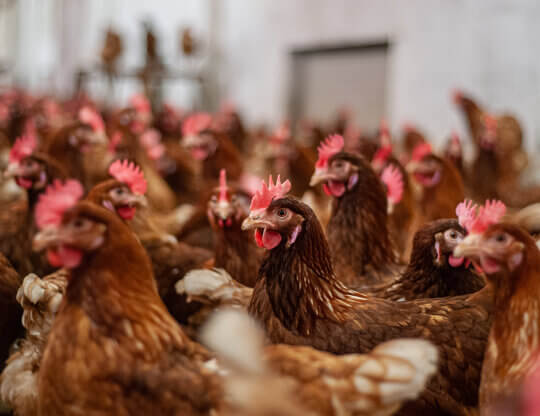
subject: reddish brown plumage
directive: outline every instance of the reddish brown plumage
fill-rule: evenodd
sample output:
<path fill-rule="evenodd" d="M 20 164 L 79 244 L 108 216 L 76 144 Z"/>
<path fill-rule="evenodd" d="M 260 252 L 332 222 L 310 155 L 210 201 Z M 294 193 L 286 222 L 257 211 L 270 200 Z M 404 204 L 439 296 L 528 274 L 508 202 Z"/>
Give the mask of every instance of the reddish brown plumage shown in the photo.
<path fill-rule="evenodd" d="M 485 285 L 484 278 L 475 273 L 465 260 L 459 267 L 452 267 L 447 260 L 452 253 L 454 246 L 447 245 L 444 240 L 444 235 L 447 231 L 459 233 L 461 237 L 466 236 L 466 230 L 454 219 L 442 219 L 427 224 L 415 233 L 413 243 L 413 248 L 409 262 L 405 271 L 393 281 L 370 289 L 369 294 L 379 297 L 397 301 L 465 295 L 482 289 Z M 437 256 L 436 243 L 438 243 L 440 251 Z"/>
<path fill-rule="evenodd" d="M 179 322 L 186 323 L 188 316 L 197 310 L 196 306 L 188 304 L 185 297 L 177 294 L 174 288 L 175 283 L 185 275 L 189 270 L 201 267 L 212 257 L 212 253 L 204 249 L 190 246 L 184 243 L 175 241 L 174 237 L 154 229 L 146 211 L 141 212 L 142 208 L 138 207 L 134 220 L 128 222 L 138 237 L 150 258 L 159 293 L 170 312 Z M 95 186 L 89 193 L 86 199 L 99 205 L 103 205 L 104 201 L 109 201 L 114 206 L 109 191 L 126 185 L 114 179 L 110 179 Z"/>
<path fill-rule="evenodd" d="M 207 415 L 216 403 L 221 391 L 214 378 L 205 373 L 201 366 L 201 360 L 207 357 L 206 351 L 189 340 L 167 311 L 158 295 L 149 258 L 128 227 L 114 213 L 84 200 L 64 216 L 64 224 L 76 218 L 86 218 L 101 227 L 106 226 L 103 244 L 92 252 L 87 252 L 79 266 L 72 270 L 65 297 L 54 323 L 43 358 L 39 378 L 39 405 L 41 414 L 132 414 L 143 413 Z"/>
<path fill-rule="evenodd" d="M 540 294 L 539 276 L 540 270 L 540 253 L 533 239 L 521 228 L 508 224 L 492 225 L 483 235 L 477 246 L 484 247 L 499 242 L 501 234 L 511 236 L 512 242 L 506 236 L 506 241 L 510 241 L 499 253 L 489 251 L 501 267 L 498 272 L 487 274 L 488 280 L 494 285 L 494 316 L 482 372 L 482 383 L 480 389 L 480 398 L 481 414 L 486 415 L 492 414 L 490 408 L 509 398 L 520 388 L 525 378 L 536 366 L 540 344 L 540 305 L 538 301 Z M 516 255 L 521 256 L 521 262 L 516 266 L 512 267 L 512 260 Z"/>
<path fill-rule="evenodd" d="M 419 163 L 432 163 L 440 173 L 440 180 L 435 184 L 431 186 L 426 186 L 419 182 L 421 188 L 418 202 L 419 214 L 419 224 L 445 218 L 451 218 L 455 216 L 455 208 L 464 198 L 464 186 L 463 181 L 457 169 L 451 162 L 444 158 L 439 157 L 433 154 L 429 154 L 422 159 Z M 415 170 L 413 177 L 417 174 Z"/>
<path fill-rule="evenodd" d="M 26 201 L 19 200 L 9 204 L 7 209 L 3 210 L 0 219 L 0 252 L 5 255 L 20 275 L 24 276 L 29 273 L 47 274 L 53 270 L 42 256 L 32 251 L 31 246 L 32 239 L 36 232 L 36 228 L 34 220 L 34 209 L 39 197 L 47 185 L 58 179 L 63 180 L 66 176 L 65 171 L 57 160 L 45 154 L 36 152 L 24 159 L 36 163 L 37 169 L 32 176 L 23 178 L 31 184 L 26 191 L 27 196 Z"/>
<path fill-rule="evenodd" d="M 473 298 L 462 297 L 408 302 L 394 302 L 366 297 L 360 293 L 346 288 L 336 278 L 330 257 L 329 248 L 320 225 L 309 207 L 294 199 L 284 198 L 272 202 L 266 212 L 274 212 L 278 207 L 290 210 L 302 218 L 300 233 L 292 246 L 287 247 L 288 238 L 282 238 L 282 242 L 271 251 L 261 267 L 249 309 L 250 314 L 262 323 L 270 340 L 274 342 L 310 345 L 315 348 L 340 354 L 351 352 L 364 352 L 383 341 L 399 337 L 421 337 L 432 341 L 437 345 L 441 353 L 440 371 L 430 384 L 427 391 L 415 405 L 416 411 L 443 412 L 458 414 L 467 406 L 475 406 L 477 402 L 477 391 L 480 379 L 480 371 L 490 318 L 489 302 L 482 302 L 484 295 Z M 291 234 L 290 226 L 278 231 L 285 237 Z"/>
<path fill-rule="evenodd" d="M 208 218 L 214 232 L 214 267 L 225 269 L 235 280 L 244 285 L 250 287 L 254 287 L 264 251 L 257 247 L 254 241 L 252 232 L 242 230 L 241 225 L 249 210 L 249 203 L 250 197 L 233 184 L 229 184 L 226 195 L 229 201 L 219 201 L 219 188 L 214 189 L 212 196 L 208 204 Z M 220 218 L 217 205 L 217 204 L 225 202 L 227 211 L 226 218 Z"/>
<path fill-rule="evenodd" d="M 359 287 L 379 283 L 389 277 L 393 277 L 397 271 L 397 256 L 388 229 L 387 200 L 386 193 L 382 183 L 368 163 L 362 158 L 343 152 L 334 156 L 331 161 L 340 160 L 348 161 L 358 169 L 358 181 L 352 189 L 346 191 L 341 198 L 334 198 L 332 214 L 327 230 L 328 240 L 332 253 L 336 274 L 341 281 L 350 286 Z"/>
<path fill-rule="evenodd" d="M 0 345 L 0 372 L 3 370 L 5 362 L 8 357 L 9 351 L 12 344 L 16 338 L 22 335 L 22 328 L 21 321 L 22 309 L 16 300 L 17 291 L 21 283 L 21 279 L 18 273 L 12 267 L 8 260 L 4 256 L 0 254 L 0 333 L 2 334 Z"/>

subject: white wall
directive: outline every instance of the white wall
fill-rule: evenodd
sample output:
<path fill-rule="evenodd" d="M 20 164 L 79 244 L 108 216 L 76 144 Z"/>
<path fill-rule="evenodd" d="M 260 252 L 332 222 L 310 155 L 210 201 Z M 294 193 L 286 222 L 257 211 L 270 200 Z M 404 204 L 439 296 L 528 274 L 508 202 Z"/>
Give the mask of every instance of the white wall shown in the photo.
<path fill-rule="evenodd" d="M 435 141 L 455 127 L 463 131 L 463 124 L 449 97 L 451 88 L 460 87 L 470 92 L 495 111 L 510 110 L 517 114 L 523 123 L 529 146 L 534 147 L 534 138 L 540 135 L 539 97 L 540 93 L 540 57 L 534 45 L 540 37 L 540 3 L 536 0 L 151 0 L 78 0 L 83 14 L 75 26 L 75 36 L 70 36 L 71 46 L 61 53 L 54 48 L 59 36 L 65 43 L 65 31 L 59 34 L 57 21 L 62 15 L 52 9 L 73 0 L 19 0 L 19 6 L 25 10 L 24 19 L 20 18 L 18 31 L 22 40 L 18 51 L 18 70 L 36 85 L 52 85 L 42 82 L 52 76 L 57 81 L 52 84 L 61 89 L 71 80 L 68 69 L 96 62 L 104 30 L 110 22 L 120 30 L 126 42 L 126 55 L 123 62 L 128 66 L 141 63 L 143 50 L 140 20 L 148 15 L 155 22 L 162 40 L 162 54 L 172 60 L 177 59 L 178 27 L 189 24 L 207 41 L 212 36 L 219 42 L 220 52 L 212 67 L 218 74 L 222 95 L 235 101 L 251 122 L 277 122 L 287 115 L 289 68 L 288 53 L 292 47 L 310 46 L 322 43 L 359 42 L 387 38 L 393 43 L 386 100 L 388 117 L 394 129 L 406 121 L 418 122 Z M 136 87 L 130 86 L 122 95 Z M 69 59 L 77 62 L 62 62 Z"/>
<path fill-rule="evenodd" d="M 511 110 L 518 115 L 524 126 L 530 146 L 540 131 L 540 113 L 537 109 L 540 90 L 540 58 L 534 45 L 540 34 L 540 2 L 532 0 L 258 0 L 226 0 L 222 3 L 224 11 L 223 39 L 224 81 L 227 94 L 236 99 L 243 110 L 255 121 L 279 121 L 287 108 L 288 53 L 291 47 L 346 41 L 360 42 L 375 39 L 388 38 L 393 44 L 387 102 L 388 118 L 395 129 L 404 121 L 418 122 L 436 140 L 454 128 L 463 131 L 463 123 L 448 97 L 452 88 L 459 87 L 471 92 L 495 111 Z"/>

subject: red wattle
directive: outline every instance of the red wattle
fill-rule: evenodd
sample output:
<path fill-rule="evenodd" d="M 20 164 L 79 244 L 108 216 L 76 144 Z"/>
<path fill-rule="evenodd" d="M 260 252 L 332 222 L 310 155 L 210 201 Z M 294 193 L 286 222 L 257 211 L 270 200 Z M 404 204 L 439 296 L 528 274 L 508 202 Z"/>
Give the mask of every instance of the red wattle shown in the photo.
<path fill-rule="evenodd" d="M 26 179 L 22 177 L 17 177 L 16 180 L 17 185 L 25 189 L 30 189 L 32 185 L 32 181 L 28 179 Z"/>
<path fill-rule="evenodd" d="M 262 240 L 263 243 L 265 248 L 270 250 L 278 246 L 280 243 L 282 239 L 281 234 L 275 231 L 265 229 L 263 233 Z"/>
<path fill-rule="evenodd" d="M 136 207 L 122 206 L 116 209 L 121 218 L 125 220 L 130 220 L 134 218 L 136 211 Z"/>
<path fill-rule="evenodd" d="M 452 255 L 450 255 L 448 260 L 449 264 L 453 267 L 458 267 L 462 265 L 464 261 L 464 258 L 462 257 L 455 257 Z"/>
<path fill-rule="evenodd" d="M 264 248 L 264 245 L 262 239 L 262 234 L 260 230 L 261 229 L 256 229 L 254 234 L 255 236 L 255 241 L 258 247 L 263 248 Z"/>

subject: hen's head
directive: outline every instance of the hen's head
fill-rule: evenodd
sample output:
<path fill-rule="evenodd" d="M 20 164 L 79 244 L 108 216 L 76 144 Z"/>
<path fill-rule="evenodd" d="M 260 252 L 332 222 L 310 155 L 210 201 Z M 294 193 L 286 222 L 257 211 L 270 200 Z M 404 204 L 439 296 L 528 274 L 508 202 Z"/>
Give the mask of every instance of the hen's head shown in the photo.
<path fill-rule="evenodd" d="M 132 162 L 130 164 L 127 160 L 121 161 L 117 160 L 109 167 L 109 172 L 114 179 L 107 180 L 95 186 L 89 193 L 86 199 L 103 206 L 108 209 L 117 213 L 123 220 L 131 220 L 135 215 L 137 209 L 148 206 L 145 194 L 147 186 L 142 170 Z"/>
<path fill-rule="evenodd" d="M 48 155 L 34 150 L 37 145 L 34 138 L 26 137 L 18 138 L 10 151 L 9 158 L 9 162 L 6 170 L 3 175 L 8 178 L 13 177 L 19 186 L 29 191 L 42 191 L 50 183 L 55 179 L 62 179 L 66 176 L 63 167 L 53 158 Z"/>
<path fill-rule="evenodd" d="M 274 185 L 271 175 L 267 185 L 263 180 L 251 203 L 249 215 L 242 224 L 242 230 L 255 230 L 255 238 L 256 242 L 259 246 L 270 250 L 282 245 L 289 247 L 294 244 L 302 231 L 302 226 L 305 218 L 302 211 L 301 203 L 295 199 L 286 196 L 291 187 L 291 183 L 287 180 L 281 184 L 279 175 Z"/>
<path fill-rule="evenodd" d="M 492 224 L 484 232 L 480 233 L 472 234 L 463 240 L 455 249 L 454 255 L 459 256 L 464 256 L 471 259 L 474 263 L 479 265 L 489 279 L 494 280 L 502 272 L 506 274 L 515 271 L 524 265 L 527 260 L 527 256 L 533 253 L 538 257 L 538 249 L 532 237 L 524 230 L 512 224 L 506 223 Z"/>
<path fill-rule="evenodd" d="M 238 227 L 247 216 L 249 211 L 249 197 L 246 193 L 239 190 L 227 183 L 226 172 L 223 168 L 220 173 L 220 177 L 219 186 L 214 189 L 208 203 L 207 213 L 210 223 L 214 229 L 221 228 L 225 228 Z"/>
<path fill-rule="evenodd" d="M 104 244 L 106 227 L 104 223 L 98 219 L 86 205 L 96 206 L 89 202 L 78 203 L 83 194 L 83 188 L 79 182 L 70 179 L 64 183 L 57 181 L 50 185 L 40 197 L 35 211 L 36 223 L 40 231 L 33 240 L 34 250 L 39 251 L 47 249 L 47 256 L 51 265 L 58 267 L 75 268 L 80 265 L 84 252 L 92 251 Z"/>
<path fill-rule="evenodd" d="M 101 116 L 97 111 L 89 107 L 83 107 L 78 114 L 78 123 L 69 131 L 68 140 L 70 145 L 84 151 L 95 145 L 102 145 L 107 144 L 107 137 L 105 131 L 105 125 Z"/>
<path fill-rule="evenodd" d="M 486 151 L 494 151 L 496 147 L 497 143 L 498 134 L 497 125 L 497 119 L 493 115 L 485 113 L 482 118 L 482 128 L 479 139 L 481 148 Z"/>
<path fill-rule="evenodd" d="M 470 203 L 463 203 L 459 205 L 456 211 L 460 219 L 460 223 L 468 230 L 469 234 L 454 250 L 454 255 L 470 258 L 474 264 L 481 268 L 489 278 L 497 275 L 501 272 L 512 272 L 524 264 L 528 253 L 538 253 L 538 249 L 532 237 L 522 228 L 513 224 L 499 222 L 506 212 L 506 208 L 501 201 L 487 201 L 485 205 L 478 208 Z"/>
<path fill-rule="evenodd" d="M 465 261 L 464 257 L 457 257 L 453 255 L 454 248 L 466 237 L 467 233 L 466 229 L 460 225 L 457 219 L 440 219 L 427 224 L 417 231 L 414 237 L 411 258 L 422 257 L 429 253 L 434 265 L 440 268 L 447 267 L 457 268 L 463 265 L 467 266 L 469 262 Z"/>
<path fill-rule="evenodd" d="M 182 138 L 181 143 L 185 148 L 189 150 L 194 159 L 204 161 L 216 151 L 218 143 L 211 128 L 212 122 L 212 117 L 207 113 L 195 113 L 187 118 L 182 125 Z"/>
<path fill-rule="evenodd" d="M 412 155 L 412 159 L 406 166 L 408 172 L 411 173 L 414 180 L 424 187 L 429 188 L 433 187 L 440 183 L 444 172 L 444 164 L 441 158 L 432 153 L 431 146 L 427 143 L 423 143 L 414 148 Z"/>
<path fill-rule="evenodd" d="M 360 176 L 372 170 L 370 166 L 361 158 L 349 153 L 343 152 L 344 141 L 341 135 L 329 136 L 318 148 L 319 158 L 317 162 L 315 171 L 310 180 L 310 186 L 314 186 L 323 182 L 323 190 L 329 195 L 338 198 L 342 197 L 346 192 L 352 190 L 357 184 Z"/>

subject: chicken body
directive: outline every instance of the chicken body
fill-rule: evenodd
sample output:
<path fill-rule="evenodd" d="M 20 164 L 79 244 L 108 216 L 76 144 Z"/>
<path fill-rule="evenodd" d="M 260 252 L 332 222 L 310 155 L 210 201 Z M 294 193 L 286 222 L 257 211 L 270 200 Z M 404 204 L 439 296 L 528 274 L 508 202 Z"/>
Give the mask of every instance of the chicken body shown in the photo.
<path fill-rule="evenodd" d="M 85 201 L 78 204 L 70 213 L 74 218 L 91 219 L 104 238 L 102 245 L 86 257 L 81 265 L 71 271 L 65 298 L 53 325 L 42 362 L 39 378 L 39 409 L 41 415 L 59 415 L 162 414 L 208 415 L 216 404 L 220 389 L 214 377 L 203 370 L 202 361 L 208 357 L 206 350 L 189 340 L 167 311 L 157 292 L 150 261 L 143 248 L 126 225 L 110 211 Z"/>
<path fill-rule="evenodd" d="M 410 260 L 405 271 L 393 281 L 370 289 L 368 293 L 375 296 L 396 301 L 457 296 L 473 293 L 483 288 L 485 284 L 484 278 L 480 276 L 471 270 L 469 262 L 462 258 L 458 259 L 452 256 L 454 247 L 466 236 L 466 230 L 454 219 L 431 221 L 415 233 L 413 244 L 413 249 Z"/>
<path fill-rule="evenodd" d="M 348 153 L 341 152 L 333 156 L 329 163 L 330 168 L 328 173 L 315 182 L 327 181 L 329 188 L 343 186 L 344 192 L 334 195 L 332 214 L 327 227 L 328 242 L 330 246 L 337 276 L 340 281 L 351 287 L 367 287 L 384 281 L 397 275 L 399 269 L 397 255 L 388 230 L 387 199 L 383 185 L 371 167 L 364 159 Z"/>
<path fill-rule="evenodd" d="M 37 414 L 38 404 L 38 392 L 37 381 L 42 357 L 51 327 L 67 286 L 67 272 L 64 268 L 42 279 L 34 274 L 27 275 L 17 293 L 17 301 L 24 310 L 22 320 L 23 325 L 26 330 L 26 336 L 21 341 L 16 351 L 12 353 L 7 362 L 6 367 L 0 377 L 0 396 L 14 411 L 17 416 L 32 416 Z"/>
<path fill-rule="evenodd" d="M 366 352 L 382 342 L 400 337 L 417 337 L 429 340 L 438 346 L 442 358 L 438 374 L 429 385 L 427 391 L 414 406 L 425 411 L 443 410 L 449 414 L 459 414 L 467 408 L 476 406 L 478 402 L 477 392 L 480 381 L 480 372 L 491 316 L 491 305 L 487 294 L 441 299 L 419 300 L 412 302 L 395 302 L 367 297 L 361 293 L 348 289 L 338 281 L 334 272 L 327 243 L 319 223 L 310 208 L 291 198 L 275 199 L 266 210 L 266 215 L 251 220 L 254 225 L 264 222 L 268 226 L 272 213 L 284 209 L 289 210 L 292 224 L 301 223 L 302 230 L 290 247 L 285 243 L 290 240 L 291 226 L 289 222 L 274 232 L 281 233 L 283 243 L 272 249 L 261 267 L 258 280 L 248 309 L 250 314 L 263 325 L 271 342 L 299 345 L 309 345 L 317 349 L 340 354 Z"/>
<path fill-rule="evenodd" d="M 527 377 L 537 369 L 540 327 L 538 298 L 540 293 L 540 287 L 538 283 L 540 267 L 540 252 L 533 238 L 519 227 L 509 223 L 494 224 L 481 234 L 470 235 L 456 249 L 480 264 L 485 270 L 488 281 L 493 284 L 494 294 L 494 315 L 482 371 L 482 382 L 480 386 L 480 408 L 482 416 L 494 414 L 495 410 L 507 401 L 511 401 L 520 390 Z"/>
<path fill-rule="evenodd" d="M 205 326 L 201 337 L 205 343 L 217 351 L 224 366 L 230 370 L 225 377 L 230 406 L 228 414 L 243 415 L 313 415 L 326 416 L 349 415 L 389 415 L 394 413 L 406 399 L 415 398 L 423 388 L 427 379 L 436 371 L 437 352 L 434 346 L 425 341 L 417 340 L 396 340 L 379 346 L 368 354 L 355 354 L 339 356 L 315 350 L 310 347 L 282 345 L 263 346 L 264 333 L 244 314 L 229 309 L 216 314 Z"/>

